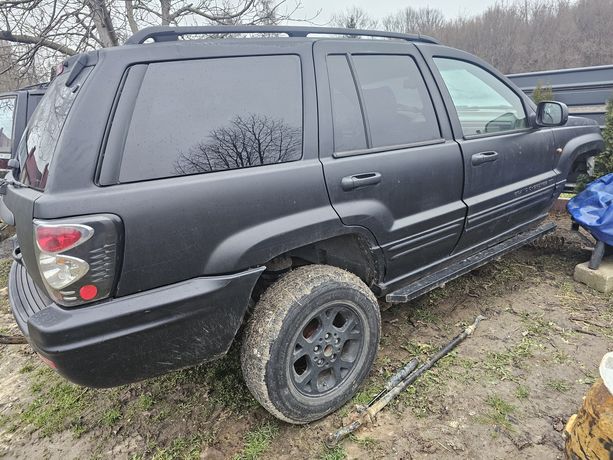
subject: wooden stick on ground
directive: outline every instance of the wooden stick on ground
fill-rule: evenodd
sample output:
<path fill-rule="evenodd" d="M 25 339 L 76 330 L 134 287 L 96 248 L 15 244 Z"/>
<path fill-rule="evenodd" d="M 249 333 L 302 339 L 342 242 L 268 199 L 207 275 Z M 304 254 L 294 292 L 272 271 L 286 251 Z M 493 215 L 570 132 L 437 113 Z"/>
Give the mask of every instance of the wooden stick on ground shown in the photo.
<path fill-rule="evenodd" d="M 28 343 L 24 336 L 15 335 L 13 336 L 9 336 L 0 334 L 0 344 L 24 344 Z"/>

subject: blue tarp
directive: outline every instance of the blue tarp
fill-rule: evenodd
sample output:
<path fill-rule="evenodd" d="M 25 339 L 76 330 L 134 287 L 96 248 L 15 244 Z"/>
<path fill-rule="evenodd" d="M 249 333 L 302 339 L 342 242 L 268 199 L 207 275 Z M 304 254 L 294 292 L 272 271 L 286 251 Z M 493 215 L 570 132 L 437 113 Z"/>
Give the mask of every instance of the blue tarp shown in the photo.
<path fill-rule="evenodd" d="M 602 177 L 589 184 L 586 189 L 577 195 L 568 202 L 567 207 L 568 211 L 576 222 L 589 231 L 594 237 L 608 245 L 613 246 L 613 173 Z"/>

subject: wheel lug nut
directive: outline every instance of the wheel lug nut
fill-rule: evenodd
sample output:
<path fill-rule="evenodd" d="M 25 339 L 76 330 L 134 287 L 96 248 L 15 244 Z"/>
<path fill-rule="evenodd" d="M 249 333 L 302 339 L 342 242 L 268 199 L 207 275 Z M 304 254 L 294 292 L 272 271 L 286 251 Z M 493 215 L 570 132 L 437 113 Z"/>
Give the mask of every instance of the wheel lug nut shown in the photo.
<path fill-rule="evenodd" d="M 318 352 L 320 348 L 317 344 L 314 348 L 314 352 Z"/>
<path fill-rule="evenodd" d="M 325 337 L 326 340 L 330 338 L 330 334 L 328 332 L 327 334 L 326 332 Z"/>
<path fill-rule="evenodd" d="M 336 338 L 335 341 L 336 344 L 340 343 L 340 339 L 338 338 Z"/>

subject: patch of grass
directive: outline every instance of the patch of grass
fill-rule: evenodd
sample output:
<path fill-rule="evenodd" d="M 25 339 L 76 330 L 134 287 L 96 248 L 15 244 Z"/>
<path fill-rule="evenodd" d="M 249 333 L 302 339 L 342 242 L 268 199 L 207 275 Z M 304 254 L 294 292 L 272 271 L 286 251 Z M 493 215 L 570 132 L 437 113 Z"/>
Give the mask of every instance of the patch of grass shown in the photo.
<path fill-rule="evenodd" d="M 279 430 L 278 425 L 272 422 L 267 422 L 246 433 L 244 438 L 245 444 L 241 452 L 234 456 L 234 460 L 253 460 L 257 459 L 266 451 L 277 434 Z"/>
<path fill-rule="evenodd" d="M 343 460 L 347 458 L 347 454 L 342 446 L 339 445 L 331 449 L 327 447 L 321 456 L 320 455 L 320 460 Z"/>
<path fill-rule="evenodd" d="M 101 420 L 102 423 L 107 426 L 113 426 L 121 419 L 122 415 L 121 410 L 117 407 L 113 407 L 103 413 Z"/>
<path fill-rule="evenodd" d="M 411 385 L 401 394 L 401 399 L 410 406 L 415 416 L 422 417 L 436 412 L 436 406 L 431 402 L 442 400 L 449 379 L 458 375 L 452 368 L 457 365 L 458 360 L 456 352 L 452 352 L 437 362 L 433 368 L 425 372 Z M 465 372 L 464 367 L 461 372 Z"/>
<path fill-rule="evenodd" d="M 544 337 L 548 336 L 550 332 L 554 331 L 554 323 L 543 320 L 543 315 L 537 316 L 527 312 L 525 312 L 520 314 L 522 322 L 527 329 L 526 333 L 534 337 Z"/>
<path fill-rule="evenodd" d="M 532 338 L 525 336 L 518 344 L 503 352 L 489 352 L 482 365 L 486 372 L 491 376 L 501 380 L 508 380 L 515 381 L 516 379 L 512 371 L 513 368 L 522 368 L 526 359 L 532 357 L 534 349 L 542 346 Z"/>
<path fill-rule="evenodd" d="M 152 396 L 155 400 L 157 395 L 164 395 L 180 387 L 193 388 L 194 390 L 189 392 L 194 400 L 200 401 L 204 392 L 208 391 L 208 401 L 214 403 L 210 405 L 212 411 L 216 404 L 237 413 L 242 413 L 256 408 L 258 404 L 247 389 L 242 377 L 239 354 L 240 346 L 235 342 L 229 353 L 224 357 L 211 363 L 171 373 L 157 378 L 154 384 L 150 387 Z M 190 401 L 186 401 L 188 406 L 192 405 Z"/>
<path fill-rule="evenodd" d="M 136 402 L 136 406 L 140 409 L 145 411 L 149 410 L 153 407 L 154 401 L 153 397 L 148 394 L 144 394 L 139 396 Z"/>
<path fill-rule="evenodd" d="M 447 295 L 442 294 L 437 291 L 432 291 L 424 301 L 427 305 L 422 305 L 412 308 L 409 313 L 411 320 L 418 321 L 428 324 L 435 324 L 439 322 L 441 318 L 439 313 L 436 308 L 436 304 L 440 303 Z M 438 290 L 443 293 L 444 293 L 444 290 Z"/>
<path fill-rule="evenodd" d="M 358 392 L 352 399 L 350 405 L 352 407 L 356 405 L 366 405 L 383 389 L 382 385 L 373 384 Z"/>
<path fill-rule="evenodd" d="M 197 435 L 190 437 L 181 437 L 173 440 L 169 446 L 165 448 L 156 448 L 151 457 L 152 460 L 175 460 L 179 459 L 184 460 L 196 460 L 200 459 L 201 449 L 204 442 L 202 436 Z M 139 458 L 134 456 L 131 458 Z"/>
<path fill-rule="evenodd" d="M 8 286 L 8 278 L 13 259 L 9 256 L 8 258 L 0 259 L 0 288 Z"/>
<path fill-rule="evenodd" d="M 570 390 L 571 386 L 569 383 L 563 380 L 557 379 L 552 379 L 554 380 L 549 380 L 546 384 L 547 388 L 556 391 L 560 393 L 564 393 Z"/>
<path fill-rule="evenodd" d="M 562 364 L 567 363 L 570 359 L 570 358 L 567 353 L 557 350 L 552 356 L 553 361 L 557 364 Z"/>
<path fill-rule="evenodd" d="M 483 417 L 484 421 L 491 423 L 512 432 L 512 425 L 509 416 L 515 411 L 515 407 L 509 403 L 505 401 L 500 397 L 496 395 L 489 395 L 485 403 L 490 407 L 490 411 Z"/>
<path fill-rule="evenodd" d="M 594 373 L 590 373 L 588 372 L 585 377 L 578 380 L 578 383 L 583 384 L 590 386 L 592 385 L 596 382 L 597 378 Z"/>
<path fill-rule="evenodd" d="M 516 397 L 521 400 L 527 399 L 529 396 L 529 390 L 526 386 L 520 385 L 518 385 L 518 386 L 515 393 Z"/>
<path fill-rule="evenodd" d="M 169 409 L 161 409 L 156 415 L 151 418 L 155 422 L 160 422 L 164 420 L 169 417 L 171 413 Z"/>
<path fill-rule="evenodd" d="M 350 440 L 358 445 L 363 448 L 367 450 L 372 452 L 378 444 L 377 440 L 371 437 L 366 436 L 360 437 L 352 434 L 350 436 Z"/>
<path fill-rule="evenodd" d="M 42 367 L 34 373 L 31 389 L 35 396 L 34 400 L 28 405 L 21 415 L 21 422 L 31 424 L 45 436 L 62 431 L 69 427 L 74 428 L 78 434 L 83 430 L 80 417 L 90 402 L 90 396 L 87 389 L 69 383 L 65 381 L 51 370 L 46 367 Z"/>
<path fill-rule="evenodd" d="M 36 368 L 37 367 L 30 363 L 26 364 L 19 370 L 20 375 L 21 374 L 24 374 L 29 373 L 35 370 Z"/>

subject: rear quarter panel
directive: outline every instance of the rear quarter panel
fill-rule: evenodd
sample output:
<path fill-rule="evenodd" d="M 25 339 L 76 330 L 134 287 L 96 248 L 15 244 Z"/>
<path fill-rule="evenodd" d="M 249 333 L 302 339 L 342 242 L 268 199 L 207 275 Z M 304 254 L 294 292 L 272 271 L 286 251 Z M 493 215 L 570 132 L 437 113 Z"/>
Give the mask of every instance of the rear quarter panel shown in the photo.
<path fill-rule="evenodd" d="M 132 46 L 101 52 L 99 61 L 86 84 L 96 90 L 84 91 L 73 107 L 52 166 L 46 191 L 36 202 L 34 215 L 39 218 L 53 218 L 98 213 L 117 214 L 124 222 L 125 242 L 123 262 L 117 292 L 120 296 L 199 276 L 231 273 L 262 264 L 285 251 L 347 232 L 329 203 L 317 146 L 317 113 L 311 41 L 288 41 L 242 43 L 210 41 Z M 122 76 L 129 65 L 164 60 L 190 59 L 255 54 L 300 54 L 302 66 L 304 118 L 303 159 L 295 162 L 103 187 L 94 185 L 98 155 L 102 149 L 105 131 Z"/>

